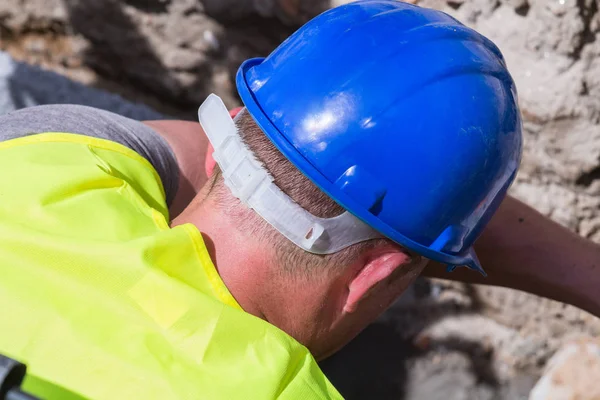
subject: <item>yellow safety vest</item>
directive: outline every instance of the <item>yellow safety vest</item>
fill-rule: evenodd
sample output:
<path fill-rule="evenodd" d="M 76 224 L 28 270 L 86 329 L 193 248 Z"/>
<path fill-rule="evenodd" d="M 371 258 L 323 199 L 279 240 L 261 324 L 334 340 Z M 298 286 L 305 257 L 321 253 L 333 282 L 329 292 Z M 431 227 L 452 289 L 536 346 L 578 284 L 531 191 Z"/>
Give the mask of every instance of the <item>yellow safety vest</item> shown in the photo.
<path fill-rule="evenodd" d="M 191 224 L 169 228 L 164 191 L 156 171 L 146 160 L 126 147 L 109 141 L 66 133 L 45 133 L 0 143 L 0 353 L 28 364 L 28 374 L 23 388 L 45 399 L 179 399 L 325 399 L 341 397 L 323 374 L 307 349 L 276 327 L 243 311 L 221 280 L 211 261 L 199 230 Z"/>

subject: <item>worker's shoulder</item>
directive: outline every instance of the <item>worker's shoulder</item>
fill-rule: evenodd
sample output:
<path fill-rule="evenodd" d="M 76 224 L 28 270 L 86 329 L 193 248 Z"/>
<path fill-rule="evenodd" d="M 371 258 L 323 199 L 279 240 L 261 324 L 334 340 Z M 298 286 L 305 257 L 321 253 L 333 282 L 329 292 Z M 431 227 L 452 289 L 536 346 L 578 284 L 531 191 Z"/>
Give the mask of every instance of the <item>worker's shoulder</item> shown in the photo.
<path fill-rule="evenodd" d="M 92 232 L 102 226 L 116 234 L 129 224 L 154 224 L 157 218 L 168 221 L 168 213 L 164 190 L 158 174 L 149 162 L 131 149 L 108 140 L 63 132 L 47 132 L 0 142 L 0 171 L 11 171 L 0 175 L 0 194 L 2 198 L 0 213 L 7 213 L 4 222 L 10 221 L 69 234 L 76 232 Z"/>
<path fill-rule="evenodd" d="M 21 138 L 49 132 L 61 132 L 101 139 L 117 143 L 133 151 L 149 162 L 159 175 L 164 186 L 169 200 L 173 198 L 177 190 L 178 176 L 178 168 L 177 161 L 168 143 L 154 130 L 144 123 L 104 110 L 87 106 L 70 104 L 52 104 L 25 108 L 0 116 L 0 142 L 5 142 Z"/>

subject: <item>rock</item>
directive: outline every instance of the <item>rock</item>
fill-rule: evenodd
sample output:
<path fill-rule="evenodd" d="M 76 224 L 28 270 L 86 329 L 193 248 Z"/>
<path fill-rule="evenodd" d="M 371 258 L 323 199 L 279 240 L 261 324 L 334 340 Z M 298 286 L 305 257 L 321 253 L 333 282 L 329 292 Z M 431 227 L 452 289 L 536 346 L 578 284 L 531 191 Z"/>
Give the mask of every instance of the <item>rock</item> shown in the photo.
<path fill-rule="evenodd" d="M 583 220 L 580 225 L 579 230 L 583 236 L 590 237 L 600 232 L 600 217 L 595 217 L 597 218 Z"/>
<path fill-rule="evenodd" d="M 598 382 L 600 378 L 600 340 L 587 337 L 569 342 L 562 347 L 549 361 L 541 378 L 530 393 L 529 400 L 567 400 L 571 399 L 584 400 L 595 400 L 600 399 L 600 386 Z"/>

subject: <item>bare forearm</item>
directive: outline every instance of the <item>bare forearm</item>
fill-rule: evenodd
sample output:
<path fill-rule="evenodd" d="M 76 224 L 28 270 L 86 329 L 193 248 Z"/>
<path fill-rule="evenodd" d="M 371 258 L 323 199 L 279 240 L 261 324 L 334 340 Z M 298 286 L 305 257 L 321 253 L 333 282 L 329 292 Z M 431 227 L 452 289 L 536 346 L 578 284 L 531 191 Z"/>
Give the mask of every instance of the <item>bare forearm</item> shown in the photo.
<path fill-rule="evenodd" d="M 574 305 L 600 316 L 600 246 L 579 236 L 542 215 L 530 207 L 509 196 L 504 202 L 478 241 L 475 247 L 484 268 L 488 274 L 487 279 L 463 268 L 447 274 L 440 265 L 432 263 L 425 273 L 435 277 L 514 288 Z"/>

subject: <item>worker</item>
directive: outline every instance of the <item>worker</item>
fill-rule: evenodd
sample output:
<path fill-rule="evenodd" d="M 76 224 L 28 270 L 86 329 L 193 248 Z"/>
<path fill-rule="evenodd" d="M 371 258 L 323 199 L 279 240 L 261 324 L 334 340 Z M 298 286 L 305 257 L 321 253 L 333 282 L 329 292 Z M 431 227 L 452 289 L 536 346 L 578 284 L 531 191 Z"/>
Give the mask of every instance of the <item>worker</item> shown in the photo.
<path fill-rule="evenodd" d="M 237 73 L 237 89 L 245 106 L 232 117 L 219 98 L 211 94 L 199 108 L 199 123 L 177 121 L 134 121 L 105 111 L 77 105 L 50 105 L 23 109 L 0 117 L 0 320 L 0 353 L 28 366 L 23 390 L 44 399 L 327 399 L 341 397 L 316 364 L 339 349 L 384 311 L 425 268 L 426 273 L 513 287 L 552 297 L 598 313 L 599 247 L 572 234 L 506 195 L 518 169 L 523 148 L 516 89 L 498 48 L 486 38 L 441 12 L 395 1 L 358 1 L 329 10 L 307 23 L 266 58 L 246 60 Z"/>

